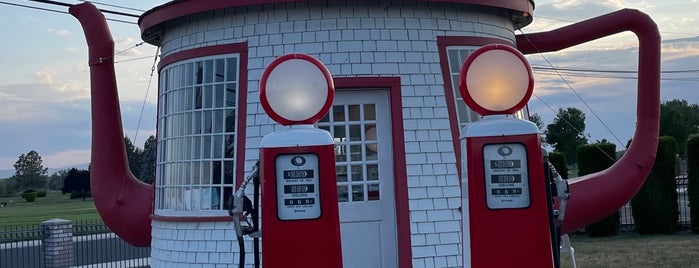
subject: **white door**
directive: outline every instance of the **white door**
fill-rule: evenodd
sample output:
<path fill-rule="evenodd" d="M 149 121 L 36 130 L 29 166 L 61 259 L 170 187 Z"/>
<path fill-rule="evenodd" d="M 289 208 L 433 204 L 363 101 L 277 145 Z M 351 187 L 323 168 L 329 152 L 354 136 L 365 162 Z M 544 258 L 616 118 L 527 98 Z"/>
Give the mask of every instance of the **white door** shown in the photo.
<path fill-rule="evenodd" d="M 333 106 L 328 115 L 319 122 L 319 127 L 330 131 L 335 141 L 335 148 L 343 262 L 345 268 L 397 267 L 397 242 L 391 131 L 390 104 L 387 90 L 346 90 L 336 92 Z"/>

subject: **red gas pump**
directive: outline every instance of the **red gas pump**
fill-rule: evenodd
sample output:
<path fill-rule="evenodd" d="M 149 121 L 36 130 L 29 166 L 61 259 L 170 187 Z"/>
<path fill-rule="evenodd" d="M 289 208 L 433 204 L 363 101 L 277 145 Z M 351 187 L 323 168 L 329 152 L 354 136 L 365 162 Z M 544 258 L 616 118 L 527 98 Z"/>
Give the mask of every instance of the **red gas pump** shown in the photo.
<path fill-rule="evenodd" d="M 329 72 L 321 62 L 310 56 L 302 54 L 290 54 L 281 57 L 272 62 L 263 74 L 260 85 L 260 100 L 265 111 L 271 118 L 285 127 L 263 137 L 260 146 L 260 174 L 262 182 L 262 204 L 263 264 L 269 267 L 342 267 L 341 243 L 335 165 L 334 141 L 330 133 L 312 126 L 328 112 L 334 97 L 334 85 Z"/>
<path fill-rule="evenodd" d="M 548 184 L 544 175 L 539 131 L 535 124 L 511 116 L 526 104 L 533 92 L 533 80 L 530 66 L 522 54 L 512 47 L 497 44 L 485 46 L 472 53 L 462 67 L 459 79 L 459 89 L 467 105 L 473 110 L 483 116 L 481 120 L 470 124 L 463 129 L 461 134 L 462 160 L 462 171 L 464 267 L 550 267 L 554 265 L 550 225 L 551 221 L 547 190 Z"/>

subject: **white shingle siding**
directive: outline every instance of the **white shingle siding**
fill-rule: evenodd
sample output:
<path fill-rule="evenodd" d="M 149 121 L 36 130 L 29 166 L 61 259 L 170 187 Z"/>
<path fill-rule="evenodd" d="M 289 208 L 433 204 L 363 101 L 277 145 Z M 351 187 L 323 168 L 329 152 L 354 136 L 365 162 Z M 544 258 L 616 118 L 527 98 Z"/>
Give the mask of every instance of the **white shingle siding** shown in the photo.
<path fill-rule="evenodd" d="M 507 17 L 468 10 L 466 5 L 405 3 L 389 7 L 372 3 L 365 6 L 341 6 L 337 4 L 316 4 L 312 2 L 268 5 L 221 10 L 192 16 L 187 19 L 173 21 L 164 33 L 162 51 L 163 56 L 186 50 L 210 45 L 248 42 L 248 94 L 245 169 L 249 170 L 260 154 L 257 148 L 261 137 L 273 131 L 276 127 L 260 106 L 257 92 L 259 80 L 265 67 L 278 56 L 294 52 L 311 54 L 321 60 L 334 76 L 397 76 L 401 78 L 402 108 L 405 144 L 405 152 L 410 218 L 413 267 L 457 267 L 461 265 L 461 191 L 458 179 L 452 137 L 444 93 L 443 81 L 437 48 L 436 36 L 471 36 L 500 38 L 514 42 L 513 26 Z M 184 262 L 217 264 L 232 263 L 238 258 L 235 237 L 231 223 L 224 222 L 208 223 L 187 222 L 177 223 L 153 221 L 152 261 L 157 267 L 176 267 Z M 186 248 L 191 248 L 193 252 L 181 252 Z"/>

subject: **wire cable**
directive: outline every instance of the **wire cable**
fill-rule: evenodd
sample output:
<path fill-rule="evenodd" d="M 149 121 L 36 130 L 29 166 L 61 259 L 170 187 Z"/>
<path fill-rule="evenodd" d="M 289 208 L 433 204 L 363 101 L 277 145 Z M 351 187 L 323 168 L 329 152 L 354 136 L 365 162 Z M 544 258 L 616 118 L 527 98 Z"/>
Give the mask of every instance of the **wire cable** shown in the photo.
<path fill-rule="evenodd" d="M 140 113 L 139 118 L 134 136 L 134 142 L 135 144 L 137 138 L 141 123 L 144 112 L 148 94 L 153 80 L 154 73 L 156 69 L 156 65 L 160 49 L 160 47 L 159 46 L 156 50 L 153 61 L 153 64 L 151 68 L 150 77 L 142 105 L 142 107 Z"/>
<path fill-rule="evenodd" d="M 92 1 L 80 0 L 78 1 L 85 2 L 91 2 L 91 3 L 100 5 L 118 8 L 128 10 L 143 12 L 147 11 L 146 10 L 134 8 L 123 6 L 105 3 L 103 2 Z"/>
<path fill-rule="evenodd" d="M 604 122 L 599 116 L 584 100 L 577 92 L 573 87 L 571 83 L 566 79 L 565 79 L 561 73 L 557 71 L 556 67 L 549 61 L 547 57 L 545 57 L 533 43 L 523 31 L 520 28 L 519 30 L 525 38 L 537 51 L 539 55 L 541 55 L 544 60 L 548 63 L 564 82 L 567 86 L 581 101 L 593 114 L 597 119 L 617 141 L 621 145 L 626 149 L 626 147 Z M 616 158 L 609 155 L 603 150 L 600 147 L 596 146 L 600 151 L 612 160 L 616 162 Z M 565 119 L 561 118 L 574 128 L 579 132 L 583 132 L 578 129 Z M 547 105 L 551 109 L 555 112 L 558 111 L 553 110 L 552 107 Z M 541 100 L 537 95 L 536 97 Z"/>
<path fill-rule="evenodd" d="M 49 0 L 26 0 L 29 1 L 41 3 L 55 5 L 68 7 L 72 6 L 72 4 L 61 2 Z M 101 9 L 97 9 L 103 13 L 107 13 L 117 15 L 139 18 L 141 16 L 139 15 L 138 15 L 127 13 L 109 10 Z"/>
<path fill-rule="evenodd" d="M 51 9 L 28 5 L 19 4 L 0 1 L 0 4 L 25 8 L 38 10 L 43 11 L 58 13 L 63 14 L 69 14 L 68 12 L 64 11 Z M 137 23 L 123 20 L 108 18 L 106 18 L 106 20 L 111 21 L 129 24 L 137 25 Z"/>

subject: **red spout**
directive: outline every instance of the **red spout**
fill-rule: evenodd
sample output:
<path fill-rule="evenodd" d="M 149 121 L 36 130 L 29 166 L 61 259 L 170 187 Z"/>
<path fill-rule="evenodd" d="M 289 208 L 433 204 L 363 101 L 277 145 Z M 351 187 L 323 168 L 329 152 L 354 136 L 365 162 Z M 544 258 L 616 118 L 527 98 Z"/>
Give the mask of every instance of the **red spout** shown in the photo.
<path fill-rule="evenodd" d="M 116 234 L 131 245 L 145 247 L 150 245 L 151 238 L 150 215 L 153 210 L 153 186 L 140 181 L 130 172 L 124 143 L 114 68 L 114 44 L 104 16 L 95 6 L 87 2 L 69 7 L 70 13 L 79 20 L 83 28 L 89 48 L 89 59 L 91 88 L 92 130 L 91 183 L 91 192 L 96 207 L 105 224 Z"/>
<path fill-rule="evenodd" d="M 649 16 L 637 10 L 625 9 L 547 32 L 518 35 L 516 39 L 519 50 L 526 54 L 555 51 L 607 36 L 625 31 L 632 31 L 639 38 L 639 53 L 638 76 L 637 123 L 632 143 L 622 158 L 606 170 L 570 180 L 571 199 L 567 202 L 567 210 L 562 228 L 562 233 L 568 233 L 597 221 L 615 212 L 632 198 L 642 186 L 654 163 L 657 148 L 659 131 L 660 87 L 660 36 L 657 26 Z"/>

